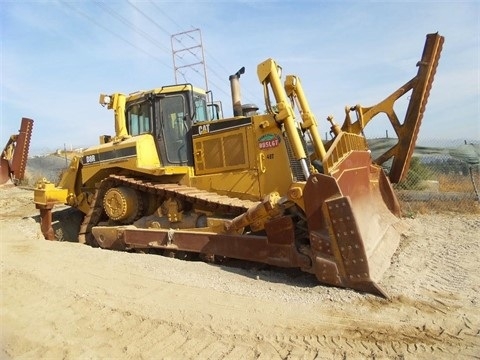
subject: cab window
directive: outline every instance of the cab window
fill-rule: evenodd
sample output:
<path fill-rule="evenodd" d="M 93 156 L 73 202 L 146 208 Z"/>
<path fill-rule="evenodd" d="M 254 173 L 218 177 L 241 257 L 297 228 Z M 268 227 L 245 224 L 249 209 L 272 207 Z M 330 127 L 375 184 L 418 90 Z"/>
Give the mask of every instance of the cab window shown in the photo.
<path fill-rule="evenodd" d="M 135 104 L 127 108 L 127 129 L 130 135 L 134 136 L 146 133 L 151 133 L 152 129 L 152 121 L 151 123 L 152 115 L 152 108 L 150 102 L 145 102 L 143 103 Z"/>
<path fill-rule="evenodd" d="M 205 95 L 201 94 L 197 94 L 195 93 L 193 94 L 194 106 L 195 106 L 194 113 L 195 115 L 194 122 L 204 121 L 208 120 L 207 107 L 206 99 Z"/>

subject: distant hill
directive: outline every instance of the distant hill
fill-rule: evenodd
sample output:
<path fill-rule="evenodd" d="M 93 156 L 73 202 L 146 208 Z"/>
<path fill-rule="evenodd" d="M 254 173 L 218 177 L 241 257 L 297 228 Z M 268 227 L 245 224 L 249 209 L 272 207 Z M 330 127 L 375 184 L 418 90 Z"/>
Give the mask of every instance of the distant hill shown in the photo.
<path fill-rule="evenodd" d="M 471 165 L 476 165 L 480 164 L 480 142 L 475 142 L 451 141 L 442 142 L 433 140 L 428 142 L 424 141 L 422 145 L 416 145 L 413 156 L 422 158 L 423 157 L 436 157 L 440 159 L 455 159 L 459 161 L 465 162 Z M 378 139 L 371 139 L 367 140 L 374 159 L 389 149 L 396 144 L 397 139 L 391 139 L 382 138 Z"/>
<path fill-rule="evenodd" d="M 44 178 L 48 180 L 53 183 L 58 183 L 61 172 L 69 166 L 70 160 L 68 157 L 66 159 L 64 155 L 53 154 L 42 156 L 37 156 L 29 158 L 27 162 L 26 175 L 26 179 L 29 184 L 32 185 L 38 180 Z"/>

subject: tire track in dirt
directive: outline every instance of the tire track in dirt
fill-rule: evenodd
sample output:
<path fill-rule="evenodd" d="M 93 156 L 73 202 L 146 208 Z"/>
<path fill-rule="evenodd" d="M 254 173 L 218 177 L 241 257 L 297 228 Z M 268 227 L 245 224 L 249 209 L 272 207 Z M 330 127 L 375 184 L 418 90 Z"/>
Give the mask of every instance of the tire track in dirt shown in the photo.
<path fill-rule="evenodd" d="M 480 340 L 478 336 L 480 325 L 480 319 L 476 311 L 471 311 L 478 303 L 478 293 L 480 285 L 480 277 L 477 268 L 479 261 L 480 247 L 477 237 L 480 232 L 480 220 L 476 217 L 466 217 L 459 219 L 453 219 L 447 215 L 437 215 L 441 219 L 436 226 L 426 227 L 422 221 L 411 221 L 413 228 L 410 238 L 406 239 L 401 246 L 401 252 L 396 260 L 404 267 L 414 267 L 419 256 L 423 258 L 422 266 L 406 278 L 413 284 L 408 295 L 397 298 L 402 304 L 407 303 L 415 309 L 417 315 L 422 323 L 420 329 L 432 329 L 430 337 L 438 343 L 431 347 L 436 352 L 442 354 L 454 354 L 456 349 L 462 355 L 474 356 L 480 353 Z M 433 216 L 427 216 L 423 220 L 427 222 Z M 400 294 L 403 289 L 397 289 Z M 409 346 L 408 351 L 414 351 Z"/>
<path fill-rule="evenodd" d="M 97 297 L 86 296 L 62 290 L 64 295 L 56 298 L 50 309 L 50 313 L 41 315 L 36 321 L 54 328 L 56 332 L 43 334 L 45 343 L 56 343 L 59 348 L 66 345 L 66 339 L 82 337 L 83 346 L 74 353 L 69 353 L 69 356 L 83 356 L 88 355 L 90 347 L 102 349 L 103 352 L 120 357 L 151 358 L 161 353 L 163 357 L 173 357 L 221 359 L 235 359 L 240 352 L 244 355 L 250 353 L 254 358 L 256 353 L 269 358 L 316 358 L 318 353 L 322 350 L 336 356 L 370 356 L 375 353 L 390 356 L 410 354 L 435 354 L 419 334 L 403 335 L 401 342 L 407 342 L 406 351 L 394 351 L 387 340 L 392 337 L 399 341 L 394 327 L 381 330 L 377 327 L 355 328 L 345 325 L 341 335 L 333 322 L 330 329 L 324 328 L 314 336 L 309 328 L 276 328 L 271 334 L 251 333 L 240 327 L 238 333 L 225 335 L 221 333 L 221 327 L 208 330 L 208 326 L 192 322 L 170 322 L 139 314 L 133 311 L 107 306 Z M 36 310 L 35 306 L 44 302 L 50 294 L 43 289 L 51 288 L 40 279 L 13 269 L 10 274 L 22 275 L 23 284 L 17 282 L 17 286 L 26 286 L 38 293 L 39 301 L 32 300 L 29 306 Z M 32 346 L 26 353 L 36 356 L 52 355 L 50 350 L 37 343 L 32 342 Z M 22 306 L 28 305 L 28 299 L 12 299 Z M 88 329 L 92 336 L 83 338 L 83 329 Z M 60 313 L 57 308 L 69 310 L 62 312 L 62 318 L 54 314 Z M 104 319 L 100 324 L 96 319 Z M 191 339 L 202 339 L 196 342 Z M 28 326 L 24 324 L 26 330 Z"/>
<path fill-rule="evenodd" d="M 327 322 L 316 329 L 297 328 L 276 328 L 271 334 L 249 333 L 240 327 L 236 333 L 226 335 L 206 324 L 191 323 L 187 321 L 178 323 L 164 321 L 126 309 L 112 307 L 102 302 L 102 298 L 95 294 L 87 295 L 62 289 L 53 294 L 64 293 L 62 297 L 57 296 L 49 314 L 63 313 L 62 319 L 50 314 L 44 319 L 58 334 L 44 334 L 46 343 L 56 342 L 59 346 L 64 345 L 62 338 L 82 337 L 82 329 L 89 329 L 90 337 L 84 337 L 84 346 L 79 353 L 69 353 L 70 357 L 87 355 L 89 346 L 101 349 L 107 353 L 130 357 L 150 358 L 156 354 L 175 357 L 181 355 L 187 358 L 207 358 L 211 359 L 236 358 L 239 353 L 250 353 L 254 358 L 257 353 L 270 358 L 296 358 L 301 355 L 305 358 L 315 358 L 322 349 L 335 356 L 350 357 L 355 355 L 368 356 L 376 355 L 401 356 L 408 354 L 435 354 L 436 348 L 431 343 L 448 343 L 449 334 L 435 334 L 424 328 L 418 328 L 416 332 L 399 332 L 398 328 L 386 326 L 383 331 L 379 325 L 365 322 L 363 327 L 344 325 L 350 321 L 345 313 L 338 315 L 338 320 L 330 315 Z M 39 303 L 45 303 L 51 295 L 44 291 L 52 286 L 41 279 L 17 269 L 11 269 L 8 273 L 12 279 L 22 279 L 25 286 L 39 295 Z M 42 356 L 51 355 L 51 351 L 36 343 L 30 350 L 30 354 Z M 16 298 L 11 300 L 32 308 L 28 312 L 36 312 L 35 302 L 28 303 L 23 299 Z M 189 338 L 200 339 L 195 350 Z M 423 307 L 431 313 L 435 309 L 428 304 Z M 338 325 L 343 325 L 342 335 L 338 335 Z M 405 305 L 408 301 L 400 298 L 397 302 Z M 126 344 L 115 350 L 113 344 Z M 454 354 L 447 350 L 439 349 L 445 353 Z M 421 308 L 420 304 L 415 302 L 415 308 Z M 397 347 L 392 347 L 393 341 L 397 343 Z M 96 319 L 107 319 L 100 323 Z M 15 286 L 23 285 L 16 281 Z M 102 344 L 96 344 L 101 338 Z M 64 309 L 56 312 L 55 308 Z"/>

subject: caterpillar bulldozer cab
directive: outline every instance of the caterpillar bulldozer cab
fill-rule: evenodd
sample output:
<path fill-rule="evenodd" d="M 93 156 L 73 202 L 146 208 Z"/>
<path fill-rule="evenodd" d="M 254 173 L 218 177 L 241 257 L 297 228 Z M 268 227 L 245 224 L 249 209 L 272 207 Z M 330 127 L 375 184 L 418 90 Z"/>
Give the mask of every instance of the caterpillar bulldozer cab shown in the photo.
<path fill-rule="evenodd" d="M 314 275 L 322 283 L 387 296 L 378 284 L 399 242 L 400 208 L 391 184 L 400 180 L 406 174 L 441 52 L 444 37 L 429 33 L 415 77 L 377 104 L 370 107 L 347 107 L 345 121 L 340 127 L 330 118 L 333 140 L 326 142 L 321 141 L 317 124 L 298 76 L 289 75 L 282 84 L 279 65 L 270 58 L 258 65 L 257 74 L 264 91 L 266 113 L 260 115 L 255 107 L 241 105 L 240 76 L 246 72 L 243 68 L 230 77 L 234 117 L 222 119 L 211 117 L 206 92 L 189 84 L 167 86 L 128 95 L 118 94 L 100 95 L 100 103 L 115 112 L 115 136 L 100 136 L 100 144 L 89 148 L 73 159 L 57 186 L 45 180 L 36 185 L 34 201 L 40 213 L 42 231 L 46 239 L 54 240 L 56 236 L 52 220 L 52 210 L 56 204 L 63 203 L 79 209 L 84 214 L 78 237 L 79 242 L 108 249 L 150 251 L 166 254 L 199 254 L 203 259 L 232 258 L 303 270 Z M 380 113 L 387 115 L 398 137 L 398 142 L 374 162 L 362 131 L 370 120 Z M 410 99 L 404 121 L 399 120 L 393 108 L 394 103 L 408 92 Z M 393 164 L 388 172 L 382 165 L 388 161 Z"/>

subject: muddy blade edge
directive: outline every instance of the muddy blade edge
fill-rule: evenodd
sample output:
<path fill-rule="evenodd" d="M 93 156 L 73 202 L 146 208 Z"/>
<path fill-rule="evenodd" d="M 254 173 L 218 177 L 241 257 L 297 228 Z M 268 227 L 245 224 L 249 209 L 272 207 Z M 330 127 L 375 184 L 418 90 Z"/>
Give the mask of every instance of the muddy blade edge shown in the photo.
<path fill-rule="evenodd" d="M 389 183 L 381 169 L 371 164 L 368 152 L 358 152 L 350 153 L 340 165 L 334 177 L 320 174 L 312 175 L 305 188 L 305 203 L 308 220 L 312 252 L 315 259 L 313 271 L 320 282 L 354 289 L 385 297 L 388 297 L 378 284 L 389 265 L 391 259 L 399 244 L 400 234 L 395 226 L 400 220 L 392 211 L 397 209 L 396 198 Z"/>

